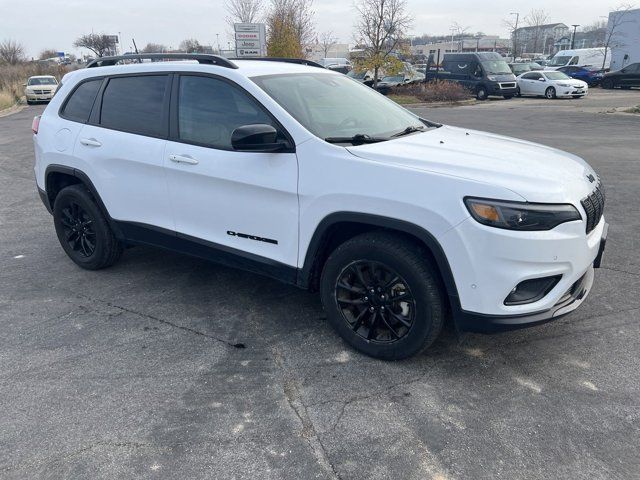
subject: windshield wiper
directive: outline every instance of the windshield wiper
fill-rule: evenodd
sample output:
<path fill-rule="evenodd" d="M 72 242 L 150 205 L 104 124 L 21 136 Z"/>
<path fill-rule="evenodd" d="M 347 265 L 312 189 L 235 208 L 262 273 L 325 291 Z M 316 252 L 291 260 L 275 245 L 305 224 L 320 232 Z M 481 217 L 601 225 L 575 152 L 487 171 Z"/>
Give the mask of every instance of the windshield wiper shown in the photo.
<path fill-rule="evenodd" d="M 390 138 L 382 137 L 372 137 L 367 134 L 357 134 L 350 137 L 328 137 L 323 140 L 329 143 L 350 143 L 354 145 L 359 145 L 386 141 Z"/>
<path fill-rule="evenodd" d="M 420 132 L 425 130 L 425 126 L 408 126 L 408 127 L 401 131 L 395 134 L 391 135 L 391 138 L 399 137 L 402 136 L 417 132 Z"/>

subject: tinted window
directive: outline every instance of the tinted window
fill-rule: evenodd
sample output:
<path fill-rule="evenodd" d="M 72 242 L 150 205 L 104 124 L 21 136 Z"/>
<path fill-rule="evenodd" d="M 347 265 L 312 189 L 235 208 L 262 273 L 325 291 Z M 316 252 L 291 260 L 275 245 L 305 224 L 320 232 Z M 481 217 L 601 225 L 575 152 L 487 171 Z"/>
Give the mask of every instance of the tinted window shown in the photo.
<path fill-rule="evenodd" d="M 104 92 L 102 104 L 100 124 L 105 127 L 140 134 L 154 136 L 164 136 L 163 102 L 168 81 L 167 75 L 120 77 L 111 78 Z"/>
<path fill-rule="evenodd" d="M 179 88 L 178 107 L 178 117 L 179 139 L 202 144 L 216 148 L 231 149 L 231 140 L 232 132 L 238 127 L 251 124 L 270 124 L 277 128 L 272 119 L 258 106 L 256 102 L 242 91 L 226 82 L 214 78 L 201 76 L 181 76 Z"/>
<path fill-rule="evenodd" d="M 542 77 L 542 75 L 538 73 L 528 73 L 522 76 L 523 79 L 536 80 Z"/>
<path fill-rule="evenodd" d="M 97 93 L 103 80 L 101 79 L 87 81 L 79 85 L 71 95 L 67 101 L 62 112 L 62 116 L 72 121 L 87 122 Z"/>

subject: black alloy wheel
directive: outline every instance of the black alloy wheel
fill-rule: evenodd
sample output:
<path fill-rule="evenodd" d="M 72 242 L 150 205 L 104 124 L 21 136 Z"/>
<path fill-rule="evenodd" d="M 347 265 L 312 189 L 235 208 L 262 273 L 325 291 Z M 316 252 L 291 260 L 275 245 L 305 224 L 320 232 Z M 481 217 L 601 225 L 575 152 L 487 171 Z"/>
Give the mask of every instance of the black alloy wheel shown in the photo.
<path fill-rule="evenodd" d="M 357 260 L 346 266 L 338 277 L 335 287 L 336 299 L 343 319 L 352 331 L 367 341 L 381 343 L 393 343 L 407 335 L 414 324 L 416 308 L 416 302 L 407 283 L 398 273 L 388 266 L 379 262 L 364 260 Z"/>
<path fill-rule="evenodd" d="M 95 253 L 96 245 L 96 233 L 93 226 L 94 221 L 84 209 L 76 202 L 68 202 L 66 207 L 62 209 L 62 215 L 60 220 L 64 233 L 66 242 L 71 250 L 86 258 L 90 257 Z"/>

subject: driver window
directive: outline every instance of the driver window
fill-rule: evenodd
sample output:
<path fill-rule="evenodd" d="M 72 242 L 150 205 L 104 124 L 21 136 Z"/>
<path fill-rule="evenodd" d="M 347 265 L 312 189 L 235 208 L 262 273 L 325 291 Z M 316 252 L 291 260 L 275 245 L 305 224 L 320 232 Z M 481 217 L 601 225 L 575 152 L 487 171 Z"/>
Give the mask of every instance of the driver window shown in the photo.
<path fill-rule="evenodd" d="M 270 117 L 246 93 L 226 82 L 212 77 L 184 75 L 180 77 L 178 100 L 178 127 L 180 140 L 197 143 L 215 148 L 231 150 L 231 137 L 234 130 L 240 126 L 252 124 L 268 124 L 278 128 Z"/>

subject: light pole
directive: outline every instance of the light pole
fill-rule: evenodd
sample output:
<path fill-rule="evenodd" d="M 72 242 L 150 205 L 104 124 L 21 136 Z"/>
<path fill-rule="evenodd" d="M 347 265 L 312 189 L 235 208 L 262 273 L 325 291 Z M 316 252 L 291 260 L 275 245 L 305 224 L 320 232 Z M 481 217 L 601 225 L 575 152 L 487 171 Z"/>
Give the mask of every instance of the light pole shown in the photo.
<path fill-rule="evenodd" d="M 216 33 L 216 38 L 217 44 L 218 54 L 220 54 L 220 48 L 219 35 L 220 34 Z"/>
<path fill-rule="evenodd" d="M 576 30 L 578 26 L 581 26 L 578 24 L 572 24 L 573 29 L 574 27 L 573 34 L 571 40 L 571 49 L 574 49 L 575 40 Z"/>
<path fill-rule="evenodd" d="M 513 51 L 514 62 L 517 55 L 517 32 L 519 20 L 519 12 L 513 12 L 509 14 L 511 15 L 515 15 L 516 19 L 513 32 L 513 47 L 514 53 Z"/>

